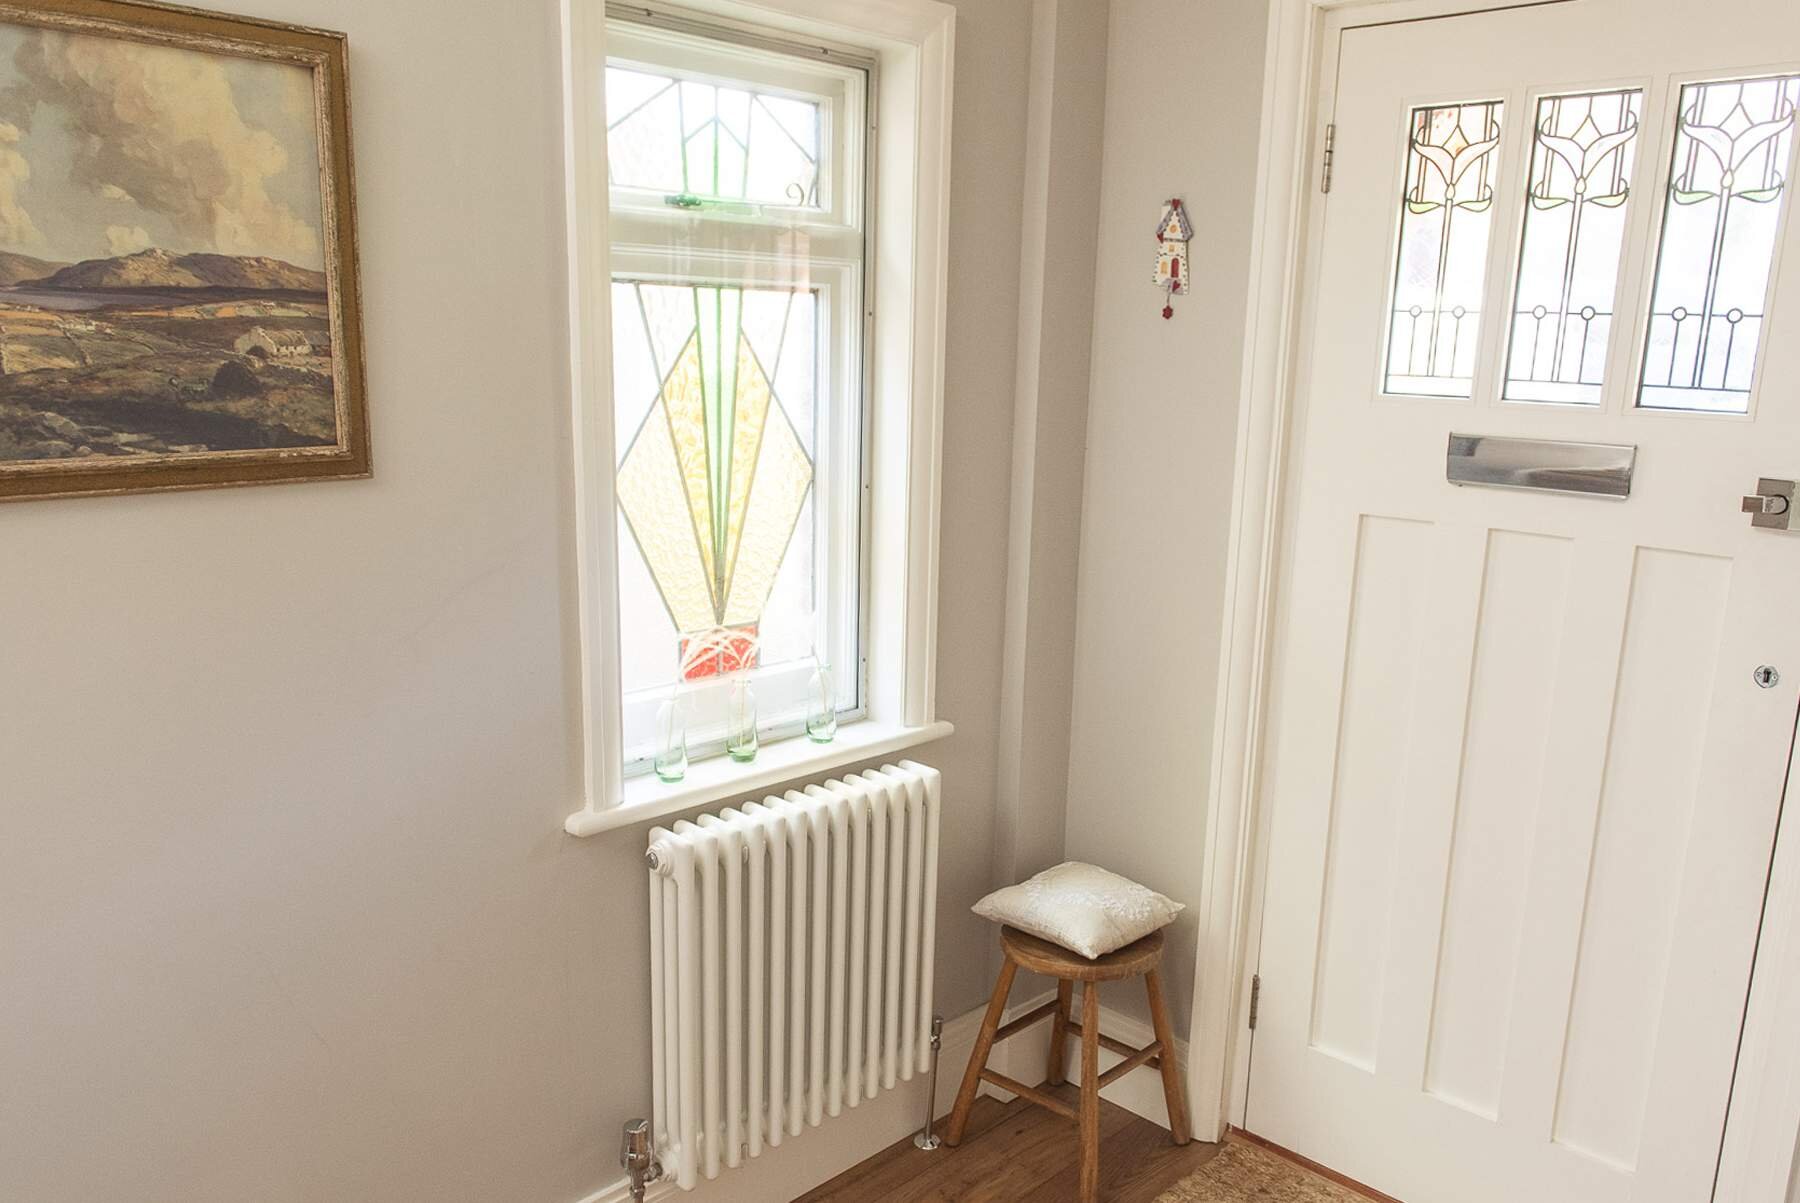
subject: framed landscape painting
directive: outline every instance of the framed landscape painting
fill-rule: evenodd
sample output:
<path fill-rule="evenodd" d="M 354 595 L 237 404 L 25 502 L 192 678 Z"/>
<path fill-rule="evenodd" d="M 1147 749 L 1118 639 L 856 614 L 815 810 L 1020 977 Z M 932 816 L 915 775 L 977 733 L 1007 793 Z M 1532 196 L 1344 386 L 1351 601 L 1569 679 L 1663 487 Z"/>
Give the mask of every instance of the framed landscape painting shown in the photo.
<path fill-rule="evenodd" d="M 370 462 L 362 363 L 344 38 L 339 34 L 123 0 L 0 1 L 0 500 L 367 476 Z"/>

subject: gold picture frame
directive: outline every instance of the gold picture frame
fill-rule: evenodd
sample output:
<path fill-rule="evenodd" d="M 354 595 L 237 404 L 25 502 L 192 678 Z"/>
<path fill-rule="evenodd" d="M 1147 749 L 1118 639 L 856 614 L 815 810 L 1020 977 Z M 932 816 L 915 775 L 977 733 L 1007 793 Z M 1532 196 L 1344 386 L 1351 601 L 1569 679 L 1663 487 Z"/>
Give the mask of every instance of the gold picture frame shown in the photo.
<path fill-rule="evenodd" d="M 137 0 L 39 0 L 0 4 L 0 501 L 365 477 L 372 472 L 364 370 L 345 34 Z M 95 248 L 104 234 L 107 253 L 88 258 L 12 253 L 17 244 Z M 317 209 L 308 202 L 309 151 L 317 160 Z M 44 189 L 66 188 L 68 203 L 43 203 Z M 33 188 L 47 230 L 20 194 Z M 32 155 L 57 169 L 37 172 Z"/>

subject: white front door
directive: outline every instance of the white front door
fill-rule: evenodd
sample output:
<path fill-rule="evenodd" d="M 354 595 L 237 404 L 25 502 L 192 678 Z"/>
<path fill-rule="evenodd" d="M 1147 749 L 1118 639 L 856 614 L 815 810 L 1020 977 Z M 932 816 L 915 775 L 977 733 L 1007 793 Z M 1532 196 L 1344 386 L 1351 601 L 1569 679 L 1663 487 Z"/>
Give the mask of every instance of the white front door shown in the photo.
<path fill-rule="evenodd" d="M 1763 478 L 1800 477 L 1800 225 L 1791 214 L 1800 78 L 1800 12 L 1787 0 L 1575 0 L 1425 20 L 1414 4 L 1332 17 L 1319 60 L 1334 159 L 1329 194 L 1315 197 L 1306 270 L 1265 776 L 1271 815 L 1247 1129 L 1409 1203 L 1703 1203 L 1712 1187 L 1800 692 L 1800 533 L 1753 528 L 1739 501 Z M 1451 433 L 1635 446 L 1630 499 L 1454 486 L 1445 480 Z"/>

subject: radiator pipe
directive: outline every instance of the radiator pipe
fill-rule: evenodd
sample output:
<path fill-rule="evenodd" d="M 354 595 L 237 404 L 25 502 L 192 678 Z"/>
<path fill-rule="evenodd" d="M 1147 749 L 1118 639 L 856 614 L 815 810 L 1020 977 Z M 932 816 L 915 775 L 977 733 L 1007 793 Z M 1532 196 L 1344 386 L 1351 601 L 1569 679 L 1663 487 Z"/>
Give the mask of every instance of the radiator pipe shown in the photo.
<path fill-rule="evenodd" d="M 923 1130 L 914 1136 L 915 1147 L 925 1151 L 937 1150 L 943 1144 L 933 1130 L 939 1055 L 941 1048 L 943 1022 L 942 1015 L 933 1015 L 930 1032 L 931 1059 Z"/>
<path fill-rule="evenodd" d="M 648 1120 L 639 1118 L 628 1120 L 623 1127 L 620 1163 L 628 1174 L 630 1185 L 630 1198 L 636 1203 L 644 1203 L 647 1183 L 661 1177 L 661 1168 L 651 1148 L 652 1137 Z"/>

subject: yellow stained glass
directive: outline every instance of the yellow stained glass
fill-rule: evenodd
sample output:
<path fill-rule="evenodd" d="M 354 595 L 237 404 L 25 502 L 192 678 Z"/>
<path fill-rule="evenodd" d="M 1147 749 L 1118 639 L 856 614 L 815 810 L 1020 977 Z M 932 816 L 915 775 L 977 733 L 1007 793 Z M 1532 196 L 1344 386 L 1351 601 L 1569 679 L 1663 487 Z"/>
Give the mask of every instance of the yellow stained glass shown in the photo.
<path fill-rule="evenodd" d="M 707 575 L 702 569 L 693 520 L 685 502 L 685 491 L 671 436 L 667 407 L 658 399 L 619 469 L 617 484 L 618 501 L 678 631 L 700 630 L 711 626 L 716 611 Z"/>
<path fill-rule="evenodd" d="M 769 384 L 746 340 L 740 338 L 738 352 L 736 417 L 732 429 L 732 457 L 734 469 L 731 475 L 725 538 L 725 563 L 731 565 L 737 554 L 752 487 L 758 477 L 755 471 L 735 471 L 737 464 L 755 464 L 772 400 Z M 806 478 L 810 481 L 810 463 Z"/>
<path fill-rule="evenodd" d="M 715 537 L 712 522 L 707 412 L 701 378 L 700 356 L 697 338 L 690 338 L 664 385 L 662 394 L 667 407 L 668 422 L 694 528 L 694 536 L 714 606 L 719 598 L 717 568 L 715 562 Z"/>
<path fill-rule="evenodd" d="M 678 632 L 685 636 L 723 627 L 744 627 L 760 621 L 813 481 L 813 464 L 741 328 L 741 290 L 710 286 L 692 287 L 697 325 L 663 382 L 658 397 L 621 462 L 618 474 L 618 501 Z"/>
<path fill-rule="evenodd" d="M 722 625 L 735 626 L 757 621 L 765 605 L 812 481 L 812 466 L 785 415 L 769 421 L 755 469 L 757 484 L 745 515 L 741 537 L 727 589 Z"/>

